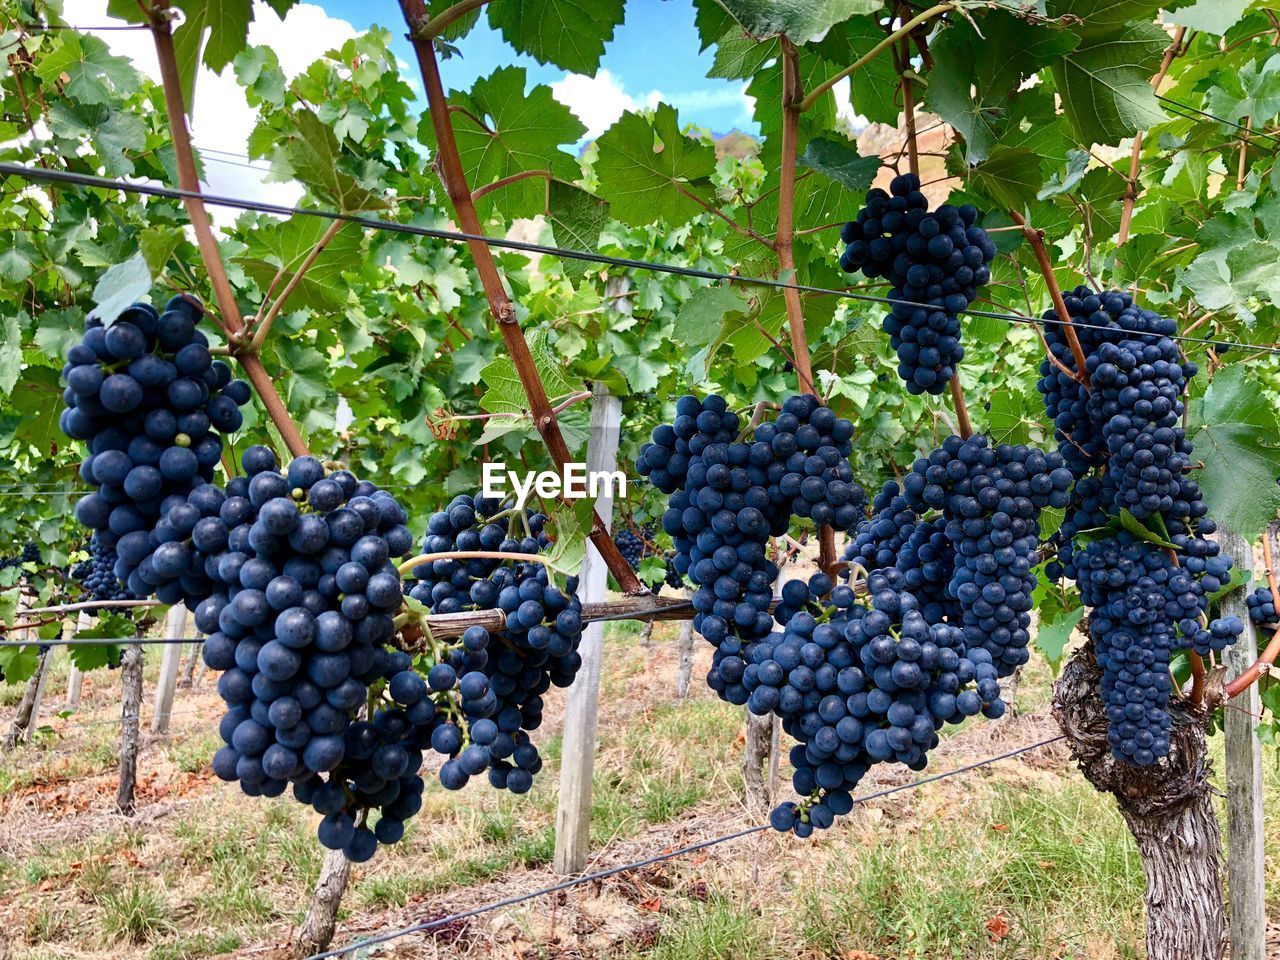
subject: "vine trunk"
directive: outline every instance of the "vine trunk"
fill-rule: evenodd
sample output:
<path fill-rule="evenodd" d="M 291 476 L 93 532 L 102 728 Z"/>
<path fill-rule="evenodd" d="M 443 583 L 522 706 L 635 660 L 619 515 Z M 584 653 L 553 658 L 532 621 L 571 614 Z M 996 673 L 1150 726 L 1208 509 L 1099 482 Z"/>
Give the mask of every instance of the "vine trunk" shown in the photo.
<path fill-rule="evenodd" d="M 1157 764 L 1142 769 L 1114 759 L 1107 741 L 1107 721 L 1101 695 L 1101 673 L 1091 639 L 1070 659 L 1053 689 L 1053 712 L 1086 779 L 1098 790 L 1113 794 L 1142 859 L 1146 883 L 1145 895 L 1147 956 L 1152 960 L 1220 960 L 1225 951 L 1226 931 L 1221 864 L 1221 836 L 1212 800 L 1211 769 L 1207 756 L 1205 707 L 1180 699 L 1170 706 L 1173 722 L 1170 753 Z"/>

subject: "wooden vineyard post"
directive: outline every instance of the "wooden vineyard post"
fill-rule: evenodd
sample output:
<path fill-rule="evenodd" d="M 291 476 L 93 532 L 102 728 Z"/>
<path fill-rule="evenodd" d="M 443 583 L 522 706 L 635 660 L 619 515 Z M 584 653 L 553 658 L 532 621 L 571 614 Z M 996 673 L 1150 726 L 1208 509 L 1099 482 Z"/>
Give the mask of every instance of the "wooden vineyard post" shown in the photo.
<path fill-rule="evenodd" d="M 591 623 L 584 628 L 579 648 L 583 663 L 566 697 L 559 799 L 556 821 L 555 871 L 561 874 L 580 873 L 586 865 L 590 839 L 590 820 L 602 651 L 603 623 Z M 590 430 L 586 464 L 588 473 L 615 470 L 621 419 L 621 403 L 603 383 L 597 383 L 593 391 Z M 589 542 L 580 577 L 579 596 L 586 602 L 602 600 L 606 592 L 608 570 L 601 556 Z M 595 508 L 607 527 L 611 527 L 613 504 L 610 486 L 604 485 Z"/>
<path fill-rule="evenodd" d="M 1262 711 L 1258 684 L 1252 684 L 1229 703 L 1224 711 L 1228 851 L 1229 927 L 1232 960 L 1265 960 L 1266 944 L 1265 855 L 1264 841 L 1262 757 L 1261 744 L 1255 729 L 1255 718 Z M 1246 625 L 1242 637 L 1222 654 L 1228 681 L 1247 669 L 1257 655 L 1257 633 L 1246 606 L 1247 587 L 1230 592 L 1222 601 L 1224 615 L 1236 614 Z M 1253 569 L 1253 546 L 1224 524 L 1219 524 L 1217 536 L 1223 552 L 1234 559 L 1237 572 L 1247 576 Z"/>
<path fill-rule="evenodd" d="M 0 745 L 6 751 L 12 750 L 20 743 L 29 743 L 38 715 L 45 690 L 52 654 L 52 648 L 47 648 L 40 652 L 36 670 L 29 679 L 10 726 Z M 20 597 L 17 616 L 21 620 L 23 607 L 30 609 L 32 605 L 27 589 L 24 585 L 20 590 Z M 31 639 L 30 629 L 19 630 L 19 640 Z"/>
<path fill-rule="evenodd" d="M 184 644 L 180 642 L 185 633 L 188 618 L 186 606 L 176 604 L 169 609 L 165 622 L 164 637 L 172 641 L 163 647 L 162 660 L 155 696 L 151 730 L 153 734 L 164 735 L 169 732 L 171 715 L 173 706 Z"/>
<path fill-rule="evenodd" d="M 142 645 L 134 643 L 127 646 L 122 657 L 121 672 L 121 683 L 122 687 L 119 777 L 116 805 L 119 812 L 131 817 L 136 811 L 135 793 L 140 732 L 140 714 L 142 698 L 143 658 Z"/>
<path fill-rule="evenodd" d="M 678 642 L 678 661 L 675 694 L 678 699 L 683 699 L 689 697 L 694 643 L 692 620 L 687 618 L 681 624 Z"/>
<path fill-rule="evenodd" d="M 70 711 L 77 709 L 82 695 L 83 681 L 83 672 L 73 664 L 70 671 L 64 709 Z M 72 633 L 72 639 L 90 626 L 92 618 L 86 611 L 80 610 L 77 615 L 75 627 Z"/>

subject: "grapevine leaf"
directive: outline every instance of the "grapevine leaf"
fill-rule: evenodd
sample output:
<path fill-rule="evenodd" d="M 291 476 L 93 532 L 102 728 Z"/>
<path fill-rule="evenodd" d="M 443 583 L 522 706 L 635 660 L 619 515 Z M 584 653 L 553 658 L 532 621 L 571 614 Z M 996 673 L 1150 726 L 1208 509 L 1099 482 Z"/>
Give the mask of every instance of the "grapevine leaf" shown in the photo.
<path fill-rule="evenodd" d="M 596 497 L 589 497 L 558 501 L 552 507 L 548 518 L 553 529 L 555 538 L 548 549 L 540 555 L 546 558 L 549 571 L 559 575 L 561 585 L 564 578 L 577 576 L 586 557 L 588 537 L 592 529 Z"/>
<path fill-rule="evenodd" d="M 661 103 L 655 110 L 652 123 L 637 113 L 626 113 L 596 141 L 598 156 L 595 167 L 602 193 L 610 199 L 613 216 L 631 226 L 646 226 L 660 218 L 672 223 L 683 223 L 704 212 L 703 202 L 710 204 L 716 199 L 710 178 L 717 164 L 714 147 L 681 134 L 676 109 Z"/>
<path fill-rule="evenodd" d="M 39 664 L 39 651 L 37 645 L 33 644 L 28 646 L 0 648 L 0 672 L 3 676 L 6 683 L 13 684 L 24 682 L 33 676 Z"/>
<path fill-rule="evenodd" d="M 1038 158 L 1031 150 L 1019 147 L 1015 148 L 998 145 L 992 149 L 989 158 L 970 169 L 969 183 L 972 188 L 980 191 L 998 202 L 1003 207 L 1021 209 L 1034 200 L 1042 182 L 1039 167 Z"/>
<path fill-rule="evenodd" d="M 255 99 L 279 107 L 283 106 L 285 99 L 286 77 L 280 65 L 278 57 L 274 50 L 267 46 L 252 46 L 239 53 L 234 60 L 234 68 L 237 80 L 250 96 L 251 102 Z"/>
<path fill-rule="evenodd" d="M 899 114 L 895 100 L 899 79 L 890 56 L 874 56 L 850 76 L 850 102 L 855 113 L 871 122 L 896 125 Z M 843 27 L 844 36 L 850 47 L 849 63 L 867 54 L 884 39 L 884 33 L 875 16 L 858 16 L 847 21 Z"/>
<path fill-rule="evenodd" d="M 17 382 L 22 364 L 22 331 L 17 316 L 6 313 L 0 325 L 0 385 L 0 394 L 8 396 Z"/>
<path fill-rule="evenodd" d="M 69 647 L 70 659 L 75 667 L 83 672 L 89 672 L 95 669 L 118 666 L 122 657 L 123 647 L 115 644 L 82 644 Z"/>
<path fill-rule="evenodd" d="M 694 0 L 695 16 L 695 24 L 700 40 L 699 54 L 704 51 L 725 36 L 730 29 L 738 29 L 736 22 L 726 9 L 720 4 L 719 0 Z"/>
<path fill-rule="evenodd" d="M 764 38 L 782 34 L 798 45 L 821 40 L 833 26 L 857 14 L 870 14 L 880 9 L 881 3 L 876 0 L 814 0 L 799 4 L 791 0 L 719 0 L 721 4 L 746 32 L 756 38 Z"/>
<path fill-rule="evenodd" d="M 1068 154 L 1068 161 L 1066 169 L 1063 173 L 1054 175 L 1037 194 L 1037 199 L 1045 200 L 1057 196 L 1069 193 L 1079 185 L 1086 173 L 1091 159 L 1087 151 L 1077 150 L 1071 150 Z"/>
<path fill-rule="evenodd" d="M 1229 571 L 1227 579 L 1222 584 L 1218 590 L 1209 594 L 1209 600 L 1215 602 L 1234 590 L 1247 587 L 1254 577 L 1251 571 L 1247 573 L 1237 566 L 1233 566 Z"/>
<path fill-rule="evenodd" d="M 493 0 L 489 7 L 489 22 L 515 50 L 529 55 L 542 64 L 552 64 L 571 73 L 595 75 L 606 45 L 613 38 L 614 30 L 623 22 L 624 0 Z"/>
<path fill-rule="evenodd" d="M 341 212 L 347 213 L 371 210 L 385 206 L 384 202 L 362 186 L 341 167 L 341 149 L 335 133 L 310 109 L 300 109 L 292 115 L 295 128 L 286 148 L 287 159 L 297 179 L 336 205 Z"/>
<path fill-rule="evenodd" d="M 161 225 L 156 225 L 147 228 L 140 233 L 138 240 L 138 247 L 143 256 L 152 275 L 159 276 L 163 273 L 168 260 L 183 239 L 180 228 Z"/>
<path fill-rule="evenodd" d="M 201 60 L 215 73 L 220 73 L 246 47 L 249 23 L 253 20 L 252 0 L 175 0 L 175 5 L 183 11 L 184 19 L 174 32 L 173 40 L 184 97 L 188 112 L 192 110 L 195 77 Z"/>
<path fill-rule="evenodd" d="M 552 180 L 548 186 L 547 217 L 552 226 L 554 241 L 558 247 L 577 250 L 592 251 L 597 250 L 601 231 L 609 217 L 609 206 L 607 202 L 590 194 L 578 187 L 559 180 Z M 566 257 L 561 260 L 565 275 L 575 280 L 583 278 L 591 267 L 587 261 Z"/>
<path fill-rule="evenodd" d="M 95 36 L 68 31 L 60 31 L 60 44 L 38 62 L 35 72 L 47 85 L 62 79 L 64 94 L 84 104 L 111 105 L 131 96 L 140 89 L 140 77 L 127 58 L 113 55 L 104 41 Z"/>
<path fill-rule="evenodd" d="M 1001 390 L 991 395 L 987 421 L 992 440 L 997 443 L 1024 444 L 1030 440 L 1030 428 L 1040 424 L 1041 403 L 1038 396 L 1032 397 L 1027 391 Z"/>
<path fill-rule="evenodd" d="M 1167 549 L 1176 549 L 1175 545 L 1157 532 L 1150 529 L 1139 520 L 1127 509 L 1121 507 L 1120 516 L 1120 523 L 1121 527 L 1142 541 Z"/>
<path fill-rule="evenodd" d="M 637 576 L 643 582 L 652 586 L 664 582 L 666 575 L 666 558 L 661 556 L 649 556 L 641 559 L 640 563 L 637 569 Z"/>
<path fill-rule="evenodd" d="M 1049 662 L 1055 674 L 1060 668 L 1065 649 L 1072 635 L 1084 616 L 1085 610 L 1082 605 L 1063 613 L 1055 619 L 1049 620 L 1042 618 L 1038 624 L 1035 639 L 1035 646 Z"/>
<path fill-rule="evenodd" d="M 21 283 L 31 276 L 38 254 L 25 234 L 16 234 L 6 231 L 0 241 L 0 278 L 11 284 Z"/>
<path fill-rule="evenodd" d="M 62 406 L 60 395 L 62 391 L 57 371 L 44 366 L 29 366 L 21 372 L 20 379 L 11 392 L 9 399 L 12 410 L 21 417 L 13 433 L 16 439 L 47 451 L 57 444 L 66 442 L 58 424 Z"/>
<path fill-rule="evenodd" d="M 451 95 L 450 103 L 466 111 L 455 116 L 455 135 L 463 168 L 473 189 L 521 173 L 541 170 L 568 182 L 580 176 L 579 163 L 561 148 L 577 142 L 587 130 L 568 108 L 553 97 L 551 88 L 541 83 L 526 91 L 527 75 L 523 67 L 507 66 L 477 80 L 470 91 Z M 545 214 L 547 185 L 543 177 L 534 177 L 510 183 L 483 195 L 476 204 L 482 217 L 496 211 L 509 218 Z M 432 125 L 422 124 L 423 136 L 434 146 Z"/>
<path fill-rule="evenodd" d="M 760 41 L 744 33 L 739 26 L 735 25 L 716 42 L 716 52 L 711 70 L 707 74 L 708 78 L 735 80 L 749 79 L 770 61 L 779 56 L 779 43 L 776 38 Z"/>
<path fill-rule="evenodd" d="M 853 144 L 825 138 L 814 138 L 808 142 L 803 154 L 798 158 L 798 163 L 815 171 L 856 193 L 865 191 L 871 184 L 882 163 L 878 156 L 865 157 L 860 155 Z"/>
<path fill-rule="evenodd" d="M 1066 114 L 1083 143 L 1112 144 L 1163 121 L 1164 117 L 1149 82 L 1169 42 L 1168 35 L 1153 22 L 1140 22 L 1106 26 L 1107 21 L 1095 21 L 1081 36 L 1080 46 L 1053 63 L 1052 71 Z"/>
<path fill-rule="evenodd" d="M 316 217 L 296 216 L 277 225 L 263 225 L 252 236 L 248 255 L 234 258 L 262 291 L 266 291 L 279 271 L 284 270 L 275 286 L 275 294 L 279 296 L 331 224 Z M 287 302 L 289 309 L 334 307 L 346 302 L 349 285 L 343 278 L 343 272 L 352 270 L 359 261 L 363 238 L 358 228 L 349 226 L 334 235 L 303 276 Z"/>
<path fill-rule="evenodd" d="M 745 312 L 749 306 L 747 299 L 735 288 L 727 286 L 700 287 L 682 304 L 676 318 L 673 337 L 680 342 L 690 345 L 703 345 L 712 342 L 720 331 L 728 314 Z"/>
<path fill-rule="evenodd" d="M 1085 29 L 1100 30 L 1122 27 L 1133 21 L 1152 21 L 1161 4 L 1159 0 L 1048 0 L 1047 13 L 1054 18 L 1074 21 L 1083 25 Z"/>
<path fill-rule="evenodd" d="M 1166 10 L 1163 17 L 1164 21 L 1193 30 L 1217 36 L 1223 35 L 1241 19 L 1254 0 L 1195 0 L 1197 1 L 1172 11 Z M 1224 75 L 1230 71 L 1223 71 Z"/>
<path fill-rule="evenodd" d="M 1199 478 L 1210 515 L 1252 543 L 1280 508 L 1280 489 L 1274 480 L 1280 473 L 1280 418 L 1262 385 L 1240 364 L 1227 366 L 1216 375 L 1202 397 L 1191 402 L 1189 435 L 1205 466 Z"/>
<path fill-rule="evenodd" d="M 150 291 L 153 279 L 146 259 L 142 252 L 137 252 L 128 260 L 107 269 L 95 286 L 93 296 L 96 305 L 90 316 L 101 320 L 108 328 L 124 310 L 147 295 Z"/>
<path fill-rule="evenodd" d="M 481 371 L 481 377 L 488 389 L 480 401 L 483 408 L 490 413 L 526 413 L 529 408 L 529 402 L 513 361 L 503 354 L 487 364 Z M 574 389 L 566 377 L 558 358 L 550 352 L 546 330 L 541 328 L 533 331 L 528 337 L 528 345 L 538 374 L 548 398 L 553 399 L 571 394 Z"/>
<path fill-rule="evenodd" d="M 1280 301 L 1280 266 L 1275 245 L 1258 239 L 1226 249 L 1207 249 L 1186 267 L 1181 276 L 1182 281 L 1194 294 L 1197 302 L 1204 308 L 1213 310 L 1231 307 L 1244 318 L 1251 319 L 1253 314 L 1245 304 L 1252 299 L 1275 303 Z"/>
<path fill-rule="evenodd" d="M 1220 71 L 1216 75 L 1216 84 L 1208 92 L 1208 110 L 1225 121 L 1236 122 L 1248 116 L 1256 126 L 1260 126 L 1280 112 L 1280 53 L 1264 61 L 1258 60 L 1247 62 L 1237 69 Z"/>
<path fill-rule="evenodd" d="M 1039 68 L 1075 48 L 1078 38 L 1071 33 L 1051 27 L 1035 26 L 1005 11 L 995 11 L 982 18 L 978 27 L 968 20 L 961 20 L 944 30 L 931 46 L 937 59 L 926 93 L 926 104 L 964 136 L 967 163 L 981 163 L 1002 140 L 1004 132 L 1017 129 L 1010 123 L 1012 108 L 1019 97 L 1017 92 L 1024 78 L 1036 72 Z"/>

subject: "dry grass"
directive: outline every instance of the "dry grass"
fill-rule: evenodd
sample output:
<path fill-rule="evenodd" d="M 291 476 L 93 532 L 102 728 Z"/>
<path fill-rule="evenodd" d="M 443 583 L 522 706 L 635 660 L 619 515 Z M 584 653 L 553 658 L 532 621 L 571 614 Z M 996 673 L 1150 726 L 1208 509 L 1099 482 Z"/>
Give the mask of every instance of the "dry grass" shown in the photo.
<path fill-rule="evenodd" d="M 804 843 L 764 833 L 399 941 L 379 957 L 572 958 L 683 960 L 765 958 L 1083 960 L 1142 957 L 1141 868 L 1115 808 L 1077 776 L 1062 750 L 1051 749 L 859 807 L 843 827 Z M 106 722 L 119 714 L 115 673 L 89 675 L 78 715 L 48 720 L 34 744 L 0 760 L 0 923 L 11 937 L 0 945 L 3 960 L 172 960 L 210 956 L 270 956 L 302 916 L 321 861 L 311 814 L 293 801 L 248 799 L 207 773 L 219 705 L 209 686 L 179 693 L 172 737 L 145 741 L 137 818 L 129 821 L 112 813 L 116 727 Z M 709 657 L 699 648 L 691 699 L 673 700 L 676 628 L 659 624 L 651 651 L 640 646 L 632 629 L 612 624 L 607 642 L 592 829 L 596 868 L 622 863 L 759 822 L 740 800 L 741 712 L 715 700 L 700 682 Z M 529 795 L 518 799 L 475 785 L 457 795 L 432 786 L 404 842 L 353 871 L 336 943 L 547 886 L 553 849 L 561 699 L 549 698 L 546 725 L 538 735 L 548 766 Z M 1033 716 L 994 724 L 970 724 L 947 737 L 932 766 L 945 770 L 1053 733 L 1050 721 Z M 1045 705 L 1051 677 L 1039 663 L 1024 678 L 1018 698 L 1025 712 Z M 60 703 L 64 670 L 51 683 L 49 703 Z M 1267 820 L 1273 847 L 1280 838 L 1279 810 Z M 866 789 L 906 781 L 891 770 Z"/>

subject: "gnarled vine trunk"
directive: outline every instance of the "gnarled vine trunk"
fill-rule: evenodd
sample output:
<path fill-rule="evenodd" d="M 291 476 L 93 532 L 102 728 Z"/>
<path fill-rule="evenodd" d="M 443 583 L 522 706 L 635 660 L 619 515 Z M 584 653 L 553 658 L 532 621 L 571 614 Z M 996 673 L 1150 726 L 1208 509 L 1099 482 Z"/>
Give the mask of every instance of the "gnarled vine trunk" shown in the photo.
<path fill-rule="evenodd" d="M 1105 709 L 1100 696 L 1101 671 L 1090 640 L 1071 658 L 1054 687 L 1053 712 L 1085 777 L 1096 789 L 1113 794 L 1137 845 L 1145 871 L 1146 942 L 1149 960 L 1220 960 L 1225 950 L 1226 930 L 1221 869 L 1221 836 L 1213 805 L 1205 733 L 1206 711 L 1183 700 L 1172 705 L 1173 726 L 1170 755 L 1151 767 L 1139 768 L 1113 759 L 1107 742 Z"/>

